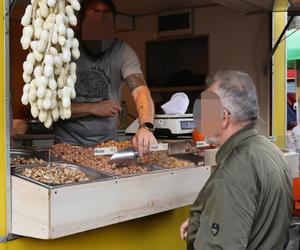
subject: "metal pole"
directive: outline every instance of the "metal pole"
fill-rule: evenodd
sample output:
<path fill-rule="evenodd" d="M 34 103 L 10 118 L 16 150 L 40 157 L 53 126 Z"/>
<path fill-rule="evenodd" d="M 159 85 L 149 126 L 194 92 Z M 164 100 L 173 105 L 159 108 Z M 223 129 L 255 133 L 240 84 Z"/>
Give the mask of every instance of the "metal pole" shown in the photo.
<path fill-rule="evenodd" d="M 11 125 L 12 127 L 11 121 L 12 119 L 10 109 L 12 109 L 11 102 L 10 97 L 11 99 L 10 86 L 10 27 L 9 25 L 11 1 L 7 0 L 5 2 L 5 45 L 4 43 L 5 49 L 5 65 L 4 63 L 5 71 L 5 96 L 6 130 L 6 190 L 7 194 L 6 198 L 7 210 L 7 235 L 12 235 L 12 216 L 11 195 L 11 187 L 10 164 L 10 147 Z"/>

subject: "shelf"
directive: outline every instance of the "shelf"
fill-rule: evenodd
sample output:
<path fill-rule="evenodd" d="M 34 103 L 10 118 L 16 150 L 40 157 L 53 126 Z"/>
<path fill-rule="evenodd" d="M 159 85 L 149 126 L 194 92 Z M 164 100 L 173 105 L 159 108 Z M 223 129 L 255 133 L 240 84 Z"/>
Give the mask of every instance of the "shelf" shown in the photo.
<path fill-rule="evenodd" d="M 198 92 L 205 90 L 206 87 L 204 86 L 182 86 L 180 87 L 172 87 L 154 88 L 150 88 L 150 92 L 153 93 L 173 92 L 183 92 L 200 91 Z"/>
<path fill-rule="evenodd" d="M 53 133 L 49 133 L 47 134 L 19 134 L 13 135 L 13 140 L 18 141 L 23 141 L 30 140 L 28 141 L 37 140 L 43 140 L 54 139 L 55 137 Z"/>

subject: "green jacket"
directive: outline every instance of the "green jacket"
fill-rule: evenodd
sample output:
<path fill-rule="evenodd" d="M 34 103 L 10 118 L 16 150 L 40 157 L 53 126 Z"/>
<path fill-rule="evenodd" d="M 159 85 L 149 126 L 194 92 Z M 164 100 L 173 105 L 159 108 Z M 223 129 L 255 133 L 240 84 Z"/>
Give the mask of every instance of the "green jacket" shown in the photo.
<path fill-rule="evenodd" d="M 213 249 L 236 250 L 282 250 L 288 240 L 293 201 L 292 196 L 292 183 L 287 168 L 287 164 L 280 150 L 263 136 L 258 136 L 253 125 L 240 130 L 228 139 L 219 150 L 216 157 L 217 167 L 199 194 L 191 210 L 187 238 L 187 250 L 209 250 Z"/>

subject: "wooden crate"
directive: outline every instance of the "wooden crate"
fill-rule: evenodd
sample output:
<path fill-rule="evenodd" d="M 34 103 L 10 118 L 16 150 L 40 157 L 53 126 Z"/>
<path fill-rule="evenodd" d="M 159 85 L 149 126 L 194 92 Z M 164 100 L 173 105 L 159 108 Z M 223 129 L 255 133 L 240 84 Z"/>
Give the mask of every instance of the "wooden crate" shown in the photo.
<path fill-rule="evenodd" d="M 148 174 L 117 179 L 49 189 L 22 179 L 12 175 L 12 230 L 14 234 L 32 237 L 42 239 L 52 239 L 133 219 L 181 207 L 192 204 L 201 189 L 210 175 L 212 168 L 204 166 L 192 168 L 180 169 L 172 171 L 161 171 Z"/>

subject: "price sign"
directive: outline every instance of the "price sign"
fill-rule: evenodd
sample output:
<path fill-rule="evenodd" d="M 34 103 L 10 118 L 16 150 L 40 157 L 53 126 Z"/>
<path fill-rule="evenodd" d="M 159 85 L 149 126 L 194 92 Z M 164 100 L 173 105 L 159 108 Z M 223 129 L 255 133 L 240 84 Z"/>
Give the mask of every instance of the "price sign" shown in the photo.
<path fill-rule="evenodd" d="M 150 150 L 151 152 L 160 151 L 167 151 L 168 149 L 168 143 L 161 143 L 159 144 L 154 144 L 150 146 Z"/>
<path fill-rule="evenodd" d="M 200 148 L 210 146 L 207 142 L 206 144 L 206 141 L 197 141 L 196 144 L 196 148 Z"/>
<path fill-rule="evenodd" d="M 95 148 L 94 151 L 94 155 L 96 156 L 111 155 L 112 155 L 117 152 L 117 147 L 103 147 L 101 148 Z"/>

